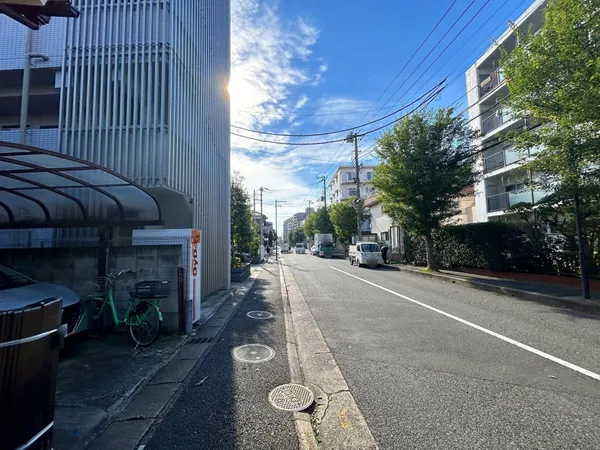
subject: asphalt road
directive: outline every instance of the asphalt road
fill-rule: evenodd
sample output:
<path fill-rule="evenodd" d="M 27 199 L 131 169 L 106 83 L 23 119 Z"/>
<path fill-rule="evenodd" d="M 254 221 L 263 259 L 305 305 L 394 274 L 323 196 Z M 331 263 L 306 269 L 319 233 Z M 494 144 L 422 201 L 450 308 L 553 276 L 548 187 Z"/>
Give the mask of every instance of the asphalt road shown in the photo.
<path fill-rule="evenodd" d="M 327 260 L 307 255 L 289 254 L 284 257 L 322 332 L 378 444 L 384 449 L 572 449 L 599 449 L 600 442 L 600 318 L 558 308 L 528 302 L 393 270 L 357 268 L 344 260 Z"/>

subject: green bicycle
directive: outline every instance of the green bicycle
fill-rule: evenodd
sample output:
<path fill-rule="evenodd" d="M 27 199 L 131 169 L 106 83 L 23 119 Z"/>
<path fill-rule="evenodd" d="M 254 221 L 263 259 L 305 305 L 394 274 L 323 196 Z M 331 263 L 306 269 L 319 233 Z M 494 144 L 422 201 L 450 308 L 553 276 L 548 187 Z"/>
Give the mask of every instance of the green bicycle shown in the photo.
<path fill-rule="evenodd" d="M 153 293 L 139 293 L 136 285 L 136 291 L 130 291 L 130 298 L 128 307 L 122 320 L 119 319 L 113 294 L 115 281 L 124 274 L 135 274 L 131 269 L 121 270 L 117 275 L 107 274 L 104 294 L 90 296 L 86 302 L 90 307 L 89 312 L 91 320 L 89 335 L 93 337 L 102 337 L 114 326 L 123 325 L 128 326 L 131 337 L 135 343 L 141 346 L 150 346 L 158 336 L 163 319 L 160 307 L 152 300 L 156 298 Z"/>

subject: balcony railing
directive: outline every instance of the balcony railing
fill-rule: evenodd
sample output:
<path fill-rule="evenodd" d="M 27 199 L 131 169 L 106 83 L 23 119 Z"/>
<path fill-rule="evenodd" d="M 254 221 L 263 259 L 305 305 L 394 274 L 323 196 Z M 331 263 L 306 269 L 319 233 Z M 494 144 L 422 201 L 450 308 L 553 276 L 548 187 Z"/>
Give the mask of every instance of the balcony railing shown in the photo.
<path fill-rule="evenodd" d="M 480 83 L 479 88 L 480 98 L 482 98 L 486 95 L 504 82 L 504 78 L 503 73 L 499 68 L 493 72 L 485 79 Z"/>
<path fill-rule="evenodd" d="M 481 125 L 481 134 L 485 135 L 495 129 L 508 122 L 512 120 L 512 116 L 509 110 L 505 109 L 498 108 L 490 115 L 482 120 Z"/>
<path fill-rule="evenodd" d="M 509 193 L 502 193 L 487 197 L 487 206 L 488 212 L 492 212 L 506 210 L 509 206 Z"/>
<path fill-rule="evenodd" d="M 499 150 L 495 148 L 491 149 L 484 154 L 484 174 L 495 170 L 518 161 L 522 159 L 522 155 L 515 151 L 512 146 L 508 146 Z"/>

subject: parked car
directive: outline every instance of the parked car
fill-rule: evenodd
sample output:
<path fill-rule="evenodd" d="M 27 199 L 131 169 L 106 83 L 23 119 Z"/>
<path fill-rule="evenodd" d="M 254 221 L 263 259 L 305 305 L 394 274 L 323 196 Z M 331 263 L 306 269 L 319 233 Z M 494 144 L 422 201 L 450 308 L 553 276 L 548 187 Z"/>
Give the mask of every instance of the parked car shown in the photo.
<path fill-rule="evenodd" d="M 282 248 L 281 252 L 284 253 L 289 253 L 291 249 L 290 248 L 290 244 L 286 242 L 284 242 L 282 246 Z"/>
<path fill-rule="evenodd" d="M 74 334 L 87 329 L 87 323 L 85 310 L 82 306 L 81 298 L 71 289 L 65 286 L 56 284 L 36 281 L 22 274 L 7 267 L 0 265 L 0 312 L 18 310 L 45 300 L 59 297 L 62 298 L 62 318 L 61 323 L 67 325 L 68 335 Z"/>
<path fill-rule="evenodd" d="M 383 265 L 384 263 L 379 245 L 376 243 L 368 241 L 361 241 L 354 245 L 350 245 L 349 252 L 349 260 L 352 265 L 356 264 L 357 266 L 362 267 L 363 265 L 367 265 L 371 267 L 376 267 L 379 265 Z"/>
<path fill-rule="evenodd" d="M 305 254 L 306 252 L 306 250 L 303 244 L 299 243 L 298 242 L 295 246 L 295 250 L 294 250 L 296 254 Z"/>

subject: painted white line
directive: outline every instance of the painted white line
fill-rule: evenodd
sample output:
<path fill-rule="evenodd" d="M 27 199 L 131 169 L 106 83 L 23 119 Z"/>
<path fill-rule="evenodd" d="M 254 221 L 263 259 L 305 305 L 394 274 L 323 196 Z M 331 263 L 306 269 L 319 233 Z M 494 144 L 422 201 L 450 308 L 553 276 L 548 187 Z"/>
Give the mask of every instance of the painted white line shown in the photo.
<path fill-rule="evenodd" d="M 600 381 L 600 375 L 591 371 L 556 357 L 537 349 L 505 336 L 456 316 L 416 300 L 374 283 L 354 275 L 332 266 L 330 268 L 380 289 L 401 298 L 454 320 L 511 344 L 561 365 L 575 371 L 594 379 Z"/>

